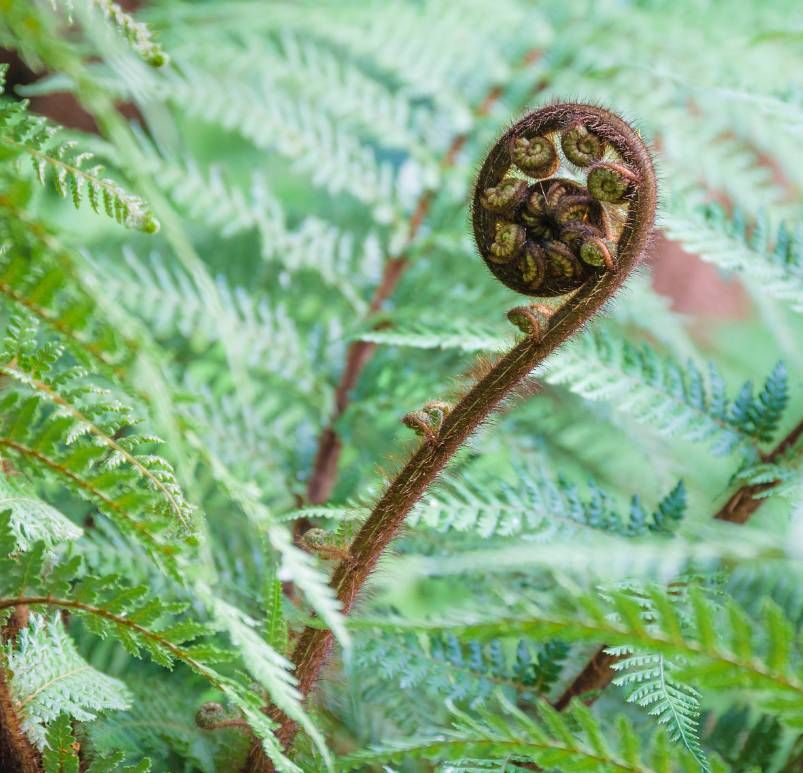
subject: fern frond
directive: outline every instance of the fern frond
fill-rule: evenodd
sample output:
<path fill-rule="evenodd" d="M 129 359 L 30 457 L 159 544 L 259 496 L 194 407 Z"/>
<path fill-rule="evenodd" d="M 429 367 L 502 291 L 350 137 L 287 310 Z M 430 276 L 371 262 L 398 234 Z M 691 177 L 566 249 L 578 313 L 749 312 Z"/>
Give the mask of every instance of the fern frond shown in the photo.
<path fill-rule="evenodd" d="M 356 753 L 342 760 L 340 770 L 355 770 L 367 765 L 418 759 L 457 763 L 457 769 L 465 770 L 464 764 L 473 764 L 476 760 L 495 761 L 501 766 L 507 761 L 530 762 L 546 768 L 557 768 L 564 771 L 638 771 L 642 773 L 673 770 L 679 763 L 679 755 L 666 746 L 660 736 L 647 757 L 632 726 L 623 716 L 617 719 L 617 738 L 611 738 L 583 704 L 576 703 L 563 715 L 544 703 L 539 705 L 537 722 L 500 696 L 498 711 L 485 710 L 474 717 L 452 708 L 455 719 L 452 727 L 441 730 L 431 737 L 390 743 L 385 747 Z"/>
<path fill-rule="evenodd" d="M 264 639 L 271 648 L 281 655 L 286 651 L 288 643 L 288 628 L 282 606 L 283 593 L 282 584 L 277 575 L 275 567 L 271 567 L 271 572 L 265 577 L 263 598 L 264 602 L 265 620 L 263 625 Z"/>
<path fill-rule="evenodd" d="M 453 135 L 465 130 L 471 123 L 469 104 L 490 87 L 509 78 L 515 54 L 511 57 L 511 50 L 523 52 L 543 44 L 549 37 L 549 26 L 539 9 L 527 9 L 510 2 L 497 3 L 492 14 L 484 3 L 470 0 L 458 8 L 442 0 L 417 8 L 401 5 L 385 6 L 379 15 L 367 6 L 356 9 L 348 24 L 337 14 L 321 14 L 312 19 L 305 17 L 300 27 L 305 33 L 330 42 L 356 58 L 369 61 L 375 69 L 400 82 L 411 95 L 433 99 L 444 115 L 448 131 Z M 459 26 L 464 37 L 459 41 L 452 39 L 451 32 Z M 467 62 L 464 53 L 470 47 L 475 57 L 472 62 Z M 368 24 L 372 34 L 363 34 L 363 24 Z"/>
<path fill-rule="evenodd" d="M 392 634 L 375 630 L 370 636 L 361 637 L 355 646 L 354 669 L 358 687 L 368 695 L 375 693 L 382 695 L 388 682 L 394 682 L 400 690 L 407 692 L 414 690 L 423 697 L 430 696 L 439 704 L 445 698 L 474 708 L 485 704 L 498 690 L 517 702 L 532 702 L 549 691 L 557 679 L 569 648 L 564 642 L 553 640 L 539 647 L 525 639 L 518 640 L 514 649 L 501 639 L 488 642 L 464 641 L 453 635 L 428 635 L 415 633 Z"/>
<path fill-rule="evenodd" d="M 95 670 L 82 658 L 65 629 L 58 615 L 48 618 L 32 613 L 29 625 L 20 631 L 14 643 L 6 644 L 3 653 L 6 665 L 11 674 L 10 687 L 23 728 L 31 740 L 41 749 L 45 746 L 47 738 L 46 728 L 62 714 L 80 721 L 92 721 L 99 712 L 112 709 L 123 710 L 129 707 L 131 698 L 126 686 L 121 682 Z"/>
<path fill-rule="evenodd" d="M 84 622 L 88 630 L 97 637 L 117 640 L 133 658 L 146 653 L 154 663 L 169 669 L 179 660 L 222 693 L 239 709 L 261 741 L 265 752 L 281 772 L 300 773 L 300 769 L 289 761 L 273 733 L 274 724 L 261 712 L 261 698 L 236 681 L 216 671 L 209 665 L 228 658 L 228 653 L 198 638 L 210 634 L 210 627 L 188 618 L 176 618 L 188 605 L 180 602 L 167 602 L 151 594 L 148 586 L 121 586 L 116 576 L 80 576 L 82 562 L 74 560 L 58 566 L 46 576 L 41 572 L 44 545 L 40 542 L 30 554 L 11 555 L 0 560 L 0 616 L 15 605 L 69 611 Z M 7 514 L 0 517 L 0 548 L 12 539 Z"/>
<path fill-rule="evenodd" d="M 685 513 L 685 490 L 681 481 L 659 505 L 649 519 L 637 499 L 633 500 L 628 521 L 611 507 L 605 492 L 594 483 L 590 483 L 588 499 L 584 499 L 578 487 L 563 480 L 554 481 L 534 471 L 520 470 L 516 485 L 499 484 L 488 481 L 451 477 L 434 489 L 415 507 L 407 521 L 413 526 L 425 526 L 441 531 L 469 531 L 483 538 L 523 534 L 547 541 L 558 532 L 571 534 L 584 528 L 605 531 L 625 536 L 642 535 L 649 531 L 668 530 L 672 521 L 679 521 Z"/>
<path fill-rule="evenodd" d="M 54 331 L 64 342 L 74 356 L 85 364 L 91 363 L 98 367 L 112 369 L 116 374 L 120 374 L 120 362 L 126 357 L 119 334 L 97 312 L 98 306 L 71 273 L 59 265 L 60 261 L 45 250 L 26 256 L 18 250 L 18 242 L 11 248 L 6 241 L 5 248 L 0 247 L 0 293 L 11 307 L 33 317 L 42 325 Z M 3 226 L 8 223 L 0 216 L 0 241 L 3 235 L 17 236 L 18 228 L 9 234 Z"/>
<path fill-rule="evenodd" d="M 290 663 L 273 649 L 260 635 L 253 620 L 236 608 L 215 597 L 209 588 L 199 587 L 199 594 L 211 608 L 216 623 L 227 631 L 251 675 L 269 692 L 272 702 L 286 715 L 299 723 L 316 745 L 328 770 L 332 768 L 332 760 L 323 736 L 301 705 L 301 696 L 295 686 L 295 681 L 290 670 Z"/>
<path fill-rule="evenodd" d="M 129 535 L 141 540 L 154 556 L 172 565 L 177 548 L 166 532 L 178 523 L 189 526 L 192 512 L 167 461 L 141 449 L 158 441 L 154 436 L 128 432 L 137 422 L 130 407 L 90 380 L 82 368 L 56 367 L 63 352 L 57 344 L 39 345 L 35 339 L 36 329 L 17 317 L 9 325 L 0 353 L 0 367 L 7 380 L 2 400 L 5 418 L 0 435 L 0 445 L 16 463 L 56 477 L 69 490 L 92 501 Z"/>
<path fill-rule="evenodd" d="M 350 647 L 350 638 L 339 602 L 334 591 L 316 565 L 314 556 L 296 547 L 289 532 L 285 527 L 273 522 L 270 512 L 254 495 L 250 487 L 237 480 L 220 460 L 211 455 L 207 449 L 206 454 L 216 478 L 243 511 L 254 526 L 265 533 L 271 546 L 281 558 L 277 576 L 284 581 L 291 581 L 298 587 L 312 607 L 330 628 L 344 647 Z"/>
<path fill-rule="evenodd" d="M 206 226 L 218 229 L 222 236 L 230 236 L 252 229 L 258 229 L 262 244 L 262 258 L 295 273 L 304 270 L 316 272 L 322 279 L 343 294 L 359 314 L 365 312 L 368 304 L 354 288 L 374 286 L 379 278 L 384 251 L 377 235 L 372 233 L 362 239 L 330 222 L 314 216 L 305 217 L 297 226 L 290 228 L 286 211 L 259 176 L 255 176 L 247 193 L 227 180 L 215 166 L 204 172 L 192 159 L 181 161 L 165 158 L 143 140 L 141 144 L 148 169 L 161 186 L 188 217 Z"/>
<path fill-rule="evenodd" d="M 725 270 L 737 272 L 772 297 L 790 304 L 794 311 L 803 311 L 803 232 L 799 228 L 794 232 L 790 226 L 782 224 L 774 236 L 765 220 L 760 219 L 752 225 L 739 211 L 729 217 L 721 207 L 713 204 L 692 210 L 677 207 L 664 211 L 661 218 L 662 226 L 669 236 L 681 242 L 687 250 Z"/>
<path fill-rule="evenodd" d="M 45 773 L 79 773 L 78 745 L 73 735 L 70 717 L 68 714 L 62 714 L 57 720 L 53 722 L 47 734 L 46 747 L 42 759 Z"/>
<path fill-rule="evenodd" d="M 127 250 L 124 255 L 129 270 L 122 271 L 119 266 L 112 272 L 106 271 L 106 288 L 134 313 L 146 321 L 158 337 L 167 338 L 175 332 L 195 342 L 206 343 L 219 342 L 251 369 L 274 378 L 307 401 L 322 385 L 316 382 L 310 362 L 315 353 L 313 340 L 317 334 L 327 339 L 337 337 L 337 328 L 334 322 L 327 328 L 306 330 L 304 335 L 284 304 L 270 304 L 265 296 L 255 297 L 243 287 L 233 287 L 221 276 L 214 285 L 221 299 L 221 317 L 210 314 L 204 294 L 189 275 L 180 269 L 170 268 L 157 256 L 153 256 L 148 267 L 132 252 Z"/>
<path fill-rule="evenodd" d="M 146 24 L 137 21 L 113 0 L 88 0 L 96 8 L 104 18 L 108 20 L 130 44 L 134 51 L 148 64 L 154 67 L 161 67 L 169 63 L 169 57 L 158 43 L 153 40 L 151 31 Z M 66 0 L 70 5 L 75 0 Z"/>
<path fill-rule="evenodd" d="M 758 402 L 744 389 L 732 404 L 727 397 L 723 378 L 713 363 L 709 365 L 708 385 L 694 363 L 690 360 L 685 368 L 646 345 L 638 346 L 625 339 L 598 333 L 583 335 L 554 356 L 545 367 L 545 379 L 551 383 L 566 384 L 572 391 L 587 399 L 611 401 L 616 408 L 668 435 L 678 434 L 692 441 L 711 443 L 716 454 L 726 454 L 737 448 L 751 456 L 756 443 L 764 439 L 768 430 L 776 424 L 775 414 L 783 411 L 786 404 L 783 366 L 775 368 L 762 395 L 771 403 L 765 406 Z"/>
<path fill-rule="evenodd" d="M 435 113 L 430 105 L 415 104 L 413 96 L 402 89 L 391 87 L 366 72 L 365 68 L 296 30 L 286 29 L 278 32 L 276 41 L 270 40 L 267 46 L 264 37 L 249 30 L 236 31 L 233 42 L 227 41 L 219 52 L 226 58 L 229 72 L 245 78 L 266 79 L 299 92 L 317 104 L 319 108 L 383 146 L 402 150 L 431 166 L 434 162 L 433 153 L 426 140 L 434 129 Z M 207 51 L 188 46 L 185 54 L 195 64 L 208 68 L 215 63 Z"/>
<path fill-rule="evenodd" d="M 525 616 L 489 619 L 452 625 L 394 623 L 379 626 L 401 629 L 414 628 L 430 632 L 455 633 L 482 641 L 502 637 L 528 637 L 534 639 L 567 638 L 573 640 L 606 641 L 612 646 L 620 646 L 675 659 L 677 681 L 695 684 L 700 689 L 747 690 L 755 704 L 773 713 L 785 724 L 796 728 L 803 719 L 803 677 L 794 647 L 794 638 L 791 627 L 777 607 L 771 603 L 765 604 L 762 625 L 754 631 L 751 621 L 735 602 L 729 601 L 725 609 L 717 608 L 693 588 L 689 595 L 692 612 L 690 620 L 681 622 L 679 611 L 667 591 L 653 588 L 645 594 L 655 611 L 653 624 L 644 622 L 641 602 L 623 592 L 611 592 L 606 600 L 591 594 L 577 596 L 553 610 L 530 609 Z"/>
<path fill-rule="evenodd" d="M 75 141 L 59 139 L 59 129 L 51 125 L 43 118 L 29 114 L 27 101 L 16 102 L 0 97 L 0 148 L 4 148 L 4 160 L 25 156 L 31 161 L 37 179 L 43 186 L 50 180 L 57 193 L 64 198 L 70 197 L 75 207 L 79 208 L 86 197 L 91 208 L 97 213 L 104 212 L 121 225 L 149 233 L 157 232 L 159 224 L 142 199 L 125 191 L 119 184 L 102 175 L 103 169 L 99 164 L 87 169 L 84 165 L 92 159 L 92 154 L 79 150 Z M 0 92 L 5 78 L 5 67 L 0 72 Z"/>
<path fill-rule="evenodd" d="M 712 443 L 715 453 L 724 454 L 738 448 L 751 457 L 757 443 L 770 437 L 784 410 L 788 399 L 785 368 L 781 363 L 772 371 L 758 398 L 753 397 L 748 384 L 732 403 L 726 395 L 724 379 L 712 362 L 709 368 L 708 384 L 692 360 L 684 367 L 645 344 L 638 345 L 604 330 L 597 329 L 577 337 L 551 357 L 543 368 L 543 377 L 548 383 L 563 384 L 587 400 L 606 400 L 620 410 L 666 435 L 678 434 L 692 441 Z M 472 323 L 452 319 L 447 325 L 455 328 L 456 333 L 417 323 L 405 328 L 359 333 L 357 339 L 420 348 L 458 348 L 470 350 L 500 351 L 507 345 L 503 336 L 478 332 Z"/>
<path fill-rule="evenodd" d="M 200 729 L 194 720 L 198 707 L 198 695 L 192 682 L 182 682 L 180 690 L 174 684 L 166 685 L 162 679 L 151 678 L 132 680 L 131 688 L 133 699 L 131 708 L 94 722 L 86 728 L 92 751 L 93 765 L 118 757 L 116 764 L 120 765 L 125 760 L 137 760 L 146 754 L 154 759 L 156 770 L 170 769 L 169 760 L 178 754 L 196 769 L 208 773 L 216 773 L 216 759 L 221 752 L 229 754 L 232 761 L 244 758 L 247 749 L 236 742 L 241 733 L 209 732 Z M 117 769 L 112 765 L 109 769 L 110 773 Z"/>
<path fill-rule="evenodd" d="M 228 82 L 211 73 L 185 68 L 186 72 L 181 76 L 174 75 L 164 82 L 164 96 L 187 114 L 239 134 L 261 149 L 273 150 L 293 160 L 296 169 L 316 185 L 333 195 L 346 192 L 370 208 L 377 222 L 387 224 L 399 215 L 395 189 L 395 172 L 388 162 L 379 160 L 374 152 L 324 114 L 320 113 L 312 103 L 290 98 L 280 92 L 272 91 L 265 94 L 239 82 Z"/>
<path fill-rule="evenodd" d="M 192 508 L 185 499 L 169 464 L 161 457 L 138 451 L 141 446 L 160 442 L 157 437 L 128 434 L 126 430 L 138 423 L 129 407 L 115 399 L 112 393 L 88 382 L 84 369 L 65 369 L 57 372 L 53 365 L 63 354 L 58 347 L 34 348 L 29 336 L 33 333 L 13 324 L 0 349 L 0 373 L 16 382 L 34 397 L 36 404 L 27 401 L 26 406 L 31 418 L 41 403 L 51 403 L 62 422 L 62 440 L 66 446 L 73 446 L 81 437 L 90 436 L 101 452 L 93 455 L 100 469 L 115 470 L 128 466 L 159 498 L 150 507 L 156 512 L 171 515 L 185 526 L 189 524 Z"/>
<path fill-rule="evenodd" d="M 17 549 L 23 552 L 31 550 L 36 542 L 42 541 L 47 549 L 52 549 L 62 544 L 76 540 L 83 534 L 82 530 L 57 509 L 35 496 L 21 480 L 5 475 L 0 478 L 0 512 L 8 511 L 10 515 L 10 527 L 15 539 Z"/>
<path fill-rule="evenodd" d="M 672 678 L 673 662 L 662 655 L 633 653 L 628 647 L 614 647 L 608 649 L 609 654 L 625 656 L 610 665 L 619 675 L 613 680 L 614 684 L 630 689 L 627 699 L 628 703 L 635 703 L 643 708 L 661 724 L 667 727 L 670 740 L 681 744 L 699 762 L 701 770 L 708 773 L 711 769 L 700 742 L 700 693 L 695 689 Z"/>
<path fill-rule="evenodd" d="M 379 344 L 428 349 L 459 349 L 466 352 L 487 351 L 497 352 L 505 350 L 509 345 L 511 339 L 488 325 L 484 326 L 472 320 L 444 319 L 437 322 L 411 320 L 396 324 L 392 327 L 379 330 L 367 330 L 356 333 L 353 339 Z"/>

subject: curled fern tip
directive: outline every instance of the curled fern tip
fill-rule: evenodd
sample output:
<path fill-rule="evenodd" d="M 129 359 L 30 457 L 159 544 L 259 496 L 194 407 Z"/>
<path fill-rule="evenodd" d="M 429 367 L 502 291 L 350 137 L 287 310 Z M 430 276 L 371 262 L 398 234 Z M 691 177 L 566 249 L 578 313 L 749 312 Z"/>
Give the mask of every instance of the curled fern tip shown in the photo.
<path fill-rule="evenodd" d="M 578 104 L 556 104 L 537 110 L 519 121 L 495 143 L 482 167 L 475 190 L 473 216 L 474 234 L 480 253 L 495 276 L 512 289 L 523 294 L 547 297 L 563 295 L 616 272 L 620 264 L 639 257 L 653 224 L 656 193 L 654 176 L 648 152 L 638 133 L 617 116 L 601 108 Z"/>

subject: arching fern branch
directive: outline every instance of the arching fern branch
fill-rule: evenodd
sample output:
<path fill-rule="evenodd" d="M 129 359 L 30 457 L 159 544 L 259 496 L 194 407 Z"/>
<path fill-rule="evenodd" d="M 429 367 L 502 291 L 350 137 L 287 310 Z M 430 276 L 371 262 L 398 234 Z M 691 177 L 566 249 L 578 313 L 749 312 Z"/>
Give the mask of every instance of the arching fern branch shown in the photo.
<path fill-rule="evenodd" d="M 78 149 L 76 141 L 59 139 L 59 128 L 49 124 L 44 118 L 30 115 L 27 101 L 16 102 L 0 96 L 0 162 L 17 161 L 20 157 L 29 158 L 38 181 L 44 186 L 49 179 L 57 193 L 64 198 L 69 197 L 77 209 L 86 198 L 95 213 L 104 213 L 122 225 L 149 233 L 157 232 L 159 224 L 142 199 L 125 191 L 119 184 L 102 175 L 103 166 L 83 167 L 93 158 L 92 154 Z M 4 85 L 6 66 L 0 66 L 0 92 Z"/>
<path fill-rule="evenodd" d="M 0 367 L 5 380 L 1 402 L 3 420 L 0 432 L 0 449 L 22 468 L 32 467 L 57 479 L 70 490 L 92 501 L 127 534 L 141 540 L 153 557 L 175 571 L 175 555 L 181 548 L 173 541 L 177 525 L 190 526 L 192 509 L 184 497 L 169 464 L 162 458 L 141 449 L 160 441 L 155 436 L 135 434 L 129 430 L 138 422 L 129 406 L 92 382 L 83 369 L 66 366 L 60 360 L 64 352 L 57 343 L 41 344 L 36 339 L 36 328 L 17 316 L 10 323 L 0 351 Z"/>
<path fill-rule="evenodd" d="M 471 716 L 452 707 L 455 720 L 451 728 L 444 728 L 430 738 L 418 738 L 356 753 L 341 760 L 341 770 L 360 770 L 367 765 L 418 759 L 456 763 L 457 769 L 496 769 L 511 763 L 526 764 L 529 769 L 534 762 L 540 768 L 567 771 L 593 770 L 608 773 L 649 773 L 672 770 L 684 756 L 668 746 L 663 735 L 659 733 L 650 752 L 645 752 L 630 722 L 622 716 L 616 722 L 618 737 L 614 740 L 585 707 L 578 703 L 565 716 L 543 703 L 539 705 L 537 719 L 531 718 L 500 695 L 498 711 L 486 709 Z"/>
<path fill-rule="evenodd" d="M 576 290 L 543 324 L 538 317 L 537 306 L 513 308 L 507 317 L 526 335 L 452 407 L 437 400 L 404 417 L 404 424 L 420 433 L 423 440 L 381 496 L 352 543 L 348 555 L 337 567 L 330 583 L 347 613 L 387 545 L 396 535 L 406 516 L 464 443 L 533 370 L 580 329 L 612 297 L 641 259 L 654 219 L 657 192 L 651 159 L 642 141 L 629 125 L 604 109 L 570 103 L 550 105 L 523 118 L 498 140 L 483 164 L 475 194 L 474 229 L 478 247 L 489 269 L 507 286 L 528 295 L 556 296 Z M 561 166 L 554 143 L 557 138 L 564 140 L 587 125 L 603 138 L 623 164 L 591 166 L 587 176 L 588 188 L 558 179 L 535 184 L 533 196 L 543 196 L 544 185 L 549 187 L 552 203 L 558 207 L 570 189 L 585 191 L 585 204 L 601 217 L 602 201 L 612 202 L 623 222 L 617 242 L 610 245 L 617 254 L 616 263 L 595 229 L 587 245 L 594 253 L 585 269 L 571 252 L 572 233 L 565 233 L 566 243 L 525 244 L 526 230 L 522 224 L 499 220 L 506 208 L 522 201 L 529 187 L 524 180 L 506 177 L 515 165 L 536 179 L 550 178 Z M 298 640 L 293 656 L 303 694 L 309 692 L 333 645 L 333 632 L 309 626 Z M 263 756 L 255 747 L 247 768 L 253 773 L 270 769 Z M 297 731 L 293 722 L 284 718 L 279 732 L 283 742 L 289 745 Z M 539 149 L 551 150 L 546 163 L 538 159 Z M 548 250 L 552 250 L 552 268 L 546 273 Z"/>
<path fill-rule="evenodd" d="M 611 592 L 606 600 L 594 593 L 567 598 L 558 608 L 532 610 L 521 616 L 489 618 L 452 624 L 375 623 L 378 627 L 402 630 L 419 629 L 429 632 L 456 633 L 483 641 L 500 637 L 529 637 L 536 640 L 558 637 L 574 640 L 607 641 L 612 646 L 636 648 L 640 651 L 675 659 L 677 680 L 705 688 L 748 691 L 755 704 L 773 712 L 783 722 L 793 727 L 803 719 L 803 678 L 791 626 L 777 606 L 769 602 L 765 605 L 760 627 L 732 600 L 722 609 L 708 601 L 693 587 L 689 593 L 691 610 L 688 620 L 682 618 L 672 595 L 662 588 L 648 588 L 644 595 L 654 609 L 654 623 L 645 622 L 642 604 L 629 593 Z"/>
<path fill-rule="evenodd" d="M 11 532 L 8 513 L 0 514 L 0 545 L 3 549 L 0 561 L 0 621 L 15 607 L 24 606 L 34 609 L 66 611 L 81 619 L 93 635 L 118 641 L 133 657 L 141 657 L 144 652 L 156 664 L 168 669 L 180 661 L 226 696 L 242 713 L 261 742 L 261 747 L 281 772 L 301 773 L 300 769 L 285 757 L 273 734 L 273 725 L 258 709 L 261 699 L 241 683 L 216 671 L 211 665 L 228 658 L 226 653 L 208 641 L 199 639 L 212 633 L 209 626 L 181 616 L 188 605 L 182 602 L 165 601 L 151 593 L 149 586 L 122 586 L 117 575 L 85 575 L 78 557 L 44 571 L 44 546 L 40 542 L 28 553 L 13 552 L 14 538 Z"/>

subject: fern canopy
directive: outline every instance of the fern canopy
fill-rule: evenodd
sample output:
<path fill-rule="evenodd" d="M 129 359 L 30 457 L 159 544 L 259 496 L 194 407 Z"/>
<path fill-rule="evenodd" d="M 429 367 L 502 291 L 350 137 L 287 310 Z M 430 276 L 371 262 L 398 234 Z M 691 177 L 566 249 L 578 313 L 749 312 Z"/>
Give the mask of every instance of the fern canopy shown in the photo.
<path fill-rule="evenodd" d="M 802 577 L 803 511 L 803 185 L 800 8 L 793 0 L 591 2 L 587 0 L 273 0 L 148 0 L 3 0 L 0 4 L 0 557 L 0 769 L 66 773 L 116 771 L 528 771 L 792 771 L 803 767 Z M 654 157 L 660 195 L 654 233 L 640 266 L 596 316 L 527 373 L 478 427 L 454 407 L 528 335 L 563 326 L 567 307 L 585 295 L 524 298 L 493 279 L 470 236 L 468 203 L 489 150 L 519 116 L 567 99 L 606 107 L 633 126 Z M 539 193 L 516 174 L 495 241 L 511 220 L 530 241 L 514 269 L 540 267 L 534 240 L 569 250 L 548 271 L 616 280 L 634 221 L 630 207 L 575 196 L 569 213 L 544 200 L 545 221 L 534 213 Z M 563 192 L 601 170 L 634 172 L 602 125 L 562 127 L 553 144 Z M 625 181 L 625 202 L 644 201 L 647 161 Z M 571 233 L 610 259 L 587 267 Z M 421 471 L 399 492 L 392 484 L 411 457 Z M 460 446 L 435 473 L 452 431 Z"/>

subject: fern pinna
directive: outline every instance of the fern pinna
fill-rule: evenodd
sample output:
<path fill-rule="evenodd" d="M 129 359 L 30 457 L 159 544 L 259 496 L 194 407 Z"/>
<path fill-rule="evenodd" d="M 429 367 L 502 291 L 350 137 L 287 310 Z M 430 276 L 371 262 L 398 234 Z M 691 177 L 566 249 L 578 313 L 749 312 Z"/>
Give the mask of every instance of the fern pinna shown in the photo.
<path fill-rule="evenodd" d="M 0 6 L 0 765 L 4 771 L 386 770 L 797 770 L 803 761 L 800 572 L 802 248 L 799 51 L 792 1 L 591 3 L 584 0 L 355 0 L 119 3 L 112 0 L 8 0 Z"/>

